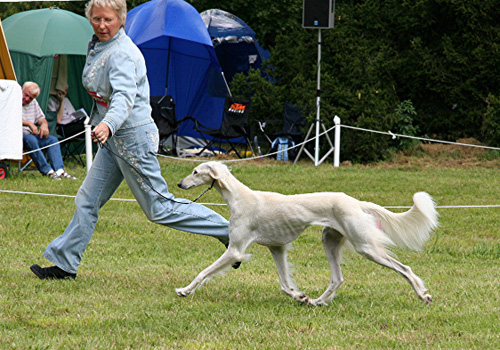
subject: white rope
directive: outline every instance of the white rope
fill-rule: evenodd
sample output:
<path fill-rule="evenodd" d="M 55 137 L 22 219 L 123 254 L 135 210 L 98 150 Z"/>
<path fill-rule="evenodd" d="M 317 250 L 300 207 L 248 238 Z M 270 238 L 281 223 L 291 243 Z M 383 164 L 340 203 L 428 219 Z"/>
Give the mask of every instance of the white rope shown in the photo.
<path fill-rule="evenodd" d="M 436 206 L 437 209 L 447 209 L 466 208 L 500 208 L 500 205 L 457 205 L 455 206 Z M 409 209 L 413 207 L 411 206 L 384 206 L 384 208 L 389 209 Z"/>
<path fill-rule="evenodd" d="M 262 159 L 267 157 L 271 157 L 277 154 L 299 147 L 320 137 L 323 135 L 328 133 L 336 128 L 337 126 L 355 130 L 369 132 L 378 134 L 389 135 L 392 139 L 396 139 L 398 137 L 413 139 L 430 142 L 448 144 L 463 146 L 480 148 L 494 150 L 500 150 L 500 148 L 478 145 L 456 142 L 427 138 L 398 134 L 394 133 L 390 131 L 386 132 L 340 124 L 339 125 L 335 125 L 329 129 L 300 143 L 282 150 L 262 155 L 242 159 L 220 160 L 224 163 L 248 161 L 258 159 Z M 169 156 L 158 154 L 158 156 L 176 160 L 196 162 L 203 162 L 207 160 L 202 158 L 194 159 Z"/>
<path fill-rule="evenodd" d="M 69 195 L 53 194 L 34 192 L 17 191 L 9 190 L 0 190 L 0 193 L 21 194 L 31 195 L 46 196 L 54 197 L 71 198 L 76 198 L 76 196 L 74 195 Z M 136 200 L 134 199 L 112 198 L 110 198 L 110 200 L 115 201 L 136 202 Z M 217 206 L 224 206 L 227 204 L 221 203 L 200 203 L 198 204 Z"/>
<path fill-rule="evenodd" d="M 56 197 L 71 198 L 76 198 L 76 196 L 72 195 L 51 194 L 46 193 L 32 192 L 19 191 L 5 190 L 0 190 L 0 192 L 6 193 L 17 194 L 25 194 L 30 195 L 47 196 Z M 137 201 L 134 199 L 118 199 L 112 198 L 109 200 L 122 201 Z"/>
<path fill-rule="evenodd" d="M 337 126 L 355 130 L 387 135 L 391 136 L 393 140 L 400 137 L 438 143 L 449 144 L 487 149 L 496 150 L 500 150 L 500 148 L 463 143 L 440 140 L 392 133 L 391 131 L 386 132 L 338 124 L 340 125 Z M 243 159 L 224 160 L 221 162 L 239 162 L 265 158 L 273 156 L 279 153 L 287 151 L 303 145 L 333 130 L 336 126 L 334 126 L 329 129 L 307 140 L 283 150 L 275 152 Z M 478 208 L 500 208 L 500 205 L 457 205 L 455 206 L 436 206 L 437 209 L 455 209 L 459 208 L 463 209 Z M 42 193 L 2 190 L 0 190 L 0 193 L 27 194 L 33 195 L 75 198 L 75 196 Z M 197 159 L 176 157 L 157 154 L 159 156 L 170 159 L 195 162 L 203 162 L 207 160 L 202 158 Z M 25 154 L 29 154 L 61 143 L 78 136 L 85 132 L 85 130 L 72 136 L 51 145 L 39 149 L 24 153 Z M 412 206 L 384 206 L 388 209 L 410 209 Z M 118 201 L 136 202 L 136 199 L 128 199 L 112 198 L 109 200 Z M 199 203 L 203 205 L 220 206 L 225 206 L 225 203 Z"/>
<path fill-rule="evenodd" d="M 390 131 L 386 132 L 379 131 L 356 127 L 345 125 L 340 125 L 342 127 L 350 129 L 363 131 L 381 134 L 390 135 L 394 139 L 397 137 L 401 137 L 425 141 L 438 143 L 449 144 L 464 146 L 480 148 L 495 150 L 500 150 L 500 148 L 478 145 L 470 144 L 455 142 L 440 140 L 427 138 L 411 136 L 399 134 L 395 134 Z"/>
<path fill-rule="evenodd" d="M 271 157 L 279 153 L 282 153 L 287 151 L 301 146 L 311 141 L 316 139 L 329 132 L 336 128 L 335 124 L 334 126 L 327 130 L 315 136 L 293 146 L 289 147 L 285 149 L 263 155 L 256 156 L 242 159 L 221 160 L 222 163 L 239 162 L 265 158 L 267 157 Z M 158 156 L 171 159 L 184 161 L 201 162 L 207 161 L 202 158 L 197 159 L 185 158 L 169 156 L 158 154 Z"/>
<path fill-rule="evenodd" d="M 74 138 L 86 132 L 85 131 L 85 130 L 76 134 L 65 139 L 63 139 L 57 142 L 47 146 L 37 149 L 26 152 L 21 155 L 26 155 L 40 151 L 62 143 L 66 141 Z"/>
<path fill-rule="evenodd" d="M 56 197 L 71 198 L 76 198 L 76 196 L 72 195 L 50 194 L 46 193 L 30 192 L 21 191 L 5 190 L 0 190 L 0 193 L 21 194 L 31 195 L 46 196 Z M 437 209 L 455 209 L 460 208 L 464 209 L 471 208 L 500 208 L 500 205 L 457 205 L 455 206 L 436 206 Z M 409 209 L 413 206 L 384 206 L 384 208 L 391 209 Z M 110 200 L 115 201 L 136 202 L 136 199 L 111 198 Z M 203 205 L 218 206 L 226 206 L 226 203 L 198 203 Z"/>
<path fill-rule="evenodd" d="M 479 148 L 495 150 L 500 150 L 500 148 L 455 142 L 435 139 L 412 136 L 400 134 L 396 134 L 390 131 L 386 132 L 340 124 L 337 126 L 349 129 L 374 133 L 378 134 L 389 135 L 393 139 L 399 137 L 431 142 Z M 338 127 L 335 125 L 329 129 L 300 143 L 282 150 L 262 155 L 241 159 L 221 160 L 224 163 L 247 161 L 269 157 L 276 155 L 301 146 L 318 138 L 328 133 Z M 187 158 L 168 156 L 167 155 L 157 154 L 157 156 L 175 160 L 194 162 L 203 162 L 207 160 L 203 158 L 192 159 L 194 158 Z M 61 140 L 56 143 L 37 149 L 22 154 L 25 155 L 54 146 L 54 145 L 59 144 L 83 134 L 86 131 L 82 131 L 74 135 L 65 139 Z"/>

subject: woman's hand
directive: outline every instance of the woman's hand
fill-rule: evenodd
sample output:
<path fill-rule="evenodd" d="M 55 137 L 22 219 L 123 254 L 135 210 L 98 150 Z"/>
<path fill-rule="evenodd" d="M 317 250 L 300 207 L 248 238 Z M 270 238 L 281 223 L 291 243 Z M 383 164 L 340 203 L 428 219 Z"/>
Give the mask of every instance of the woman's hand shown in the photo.
<path fill-rule="evenodd" d="M 92 133 L 92 137 L 94 141 L 94 142 L 105 143 L 109 137 L 110 133 L 109 127 L 104 122 L 100 122 L 94 129 Z"/>

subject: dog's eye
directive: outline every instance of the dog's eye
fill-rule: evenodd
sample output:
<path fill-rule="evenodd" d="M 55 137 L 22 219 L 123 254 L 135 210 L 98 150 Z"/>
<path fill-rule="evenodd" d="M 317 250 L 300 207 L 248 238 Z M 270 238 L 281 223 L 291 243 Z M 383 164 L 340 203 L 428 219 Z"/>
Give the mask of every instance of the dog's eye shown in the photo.
<path fill-rule="evenodd" d="M 197 175 L 198 174 L 197 170 L 194 170 L 193 173 L 193 175 Z"/>

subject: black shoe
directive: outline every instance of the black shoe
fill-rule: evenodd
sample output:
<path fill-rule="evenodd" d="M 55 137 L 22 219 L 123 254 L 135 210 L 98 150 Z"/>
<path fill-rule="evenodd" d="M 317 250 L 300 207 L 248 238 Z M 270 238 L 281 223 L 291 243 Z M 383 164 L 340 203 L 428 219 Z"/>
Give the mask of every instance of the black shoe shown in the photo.
<path fill-rule="evenodd" d="M 45 268 L 43 268 L 36 264 L 35 264 L 30 267 L 30 268 L 33 273 L 38 277 L 41 279 L 75 279 L 77 274 L 69 273 L 63 270 L 56 266 L 49 267 Z"/>
<path fill-rule="evenodd" d="M 238 269 L 240 267 L 241 263 L 242 262 L 238 262 L 238 261 L 232 264 L 232 266 L 233 269 Z M 229 243 L 224 243 L 224 244 L 227 250 Z"/>

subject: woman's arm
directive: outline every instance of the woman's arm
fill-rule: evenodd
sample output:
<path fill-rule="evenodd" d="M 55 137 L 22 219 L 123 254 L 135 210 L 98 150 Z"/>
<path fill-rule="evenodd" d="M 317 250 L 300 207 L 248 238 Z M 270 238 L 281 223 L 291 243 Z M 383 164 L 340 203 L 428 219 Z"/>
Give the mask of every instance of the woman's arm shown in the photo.
<path fill-rule="evenodd" d="M 115 134 L 122 124 L 128 118 L 133 107 L 137 91 L 137 87 L 138 81 L 136 65 L 129 54 L 124 52 L 119 52 L 110 56 L 109 61 L 110 68 L 109 73 L 109 81 L 112 91 L 110 98 L 109 108 L 103 120 L 108 126 L 110 134 Z"/>
<path fill-rule="evenodd" d="M 57 99 L 59 102 L 59 106 L 57 110 L 57 124 L 60 124 L 62 120 L 63 116 L 64 106 L 64 93 L 60 91 L 58 91 L 57 94 Z"/>

